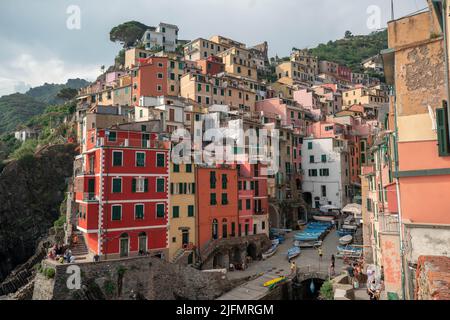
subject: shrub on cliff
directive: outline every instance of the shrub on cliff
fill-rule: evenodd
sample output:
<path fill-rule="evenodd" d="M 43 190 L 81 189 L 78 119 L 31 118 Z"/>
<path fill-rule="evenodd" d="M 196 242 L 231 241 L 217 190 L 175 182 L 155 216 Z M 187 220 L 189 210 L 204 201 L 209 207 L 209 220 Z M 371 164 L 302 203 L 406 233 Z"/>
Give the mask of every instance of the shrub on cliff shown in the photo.
<path fill-rule="evenodd" d="M 320 290 L 320 297 L 324 300 L 334 300 L 334 294 L 333 287 L 331 281 L 325 281 Z"/>

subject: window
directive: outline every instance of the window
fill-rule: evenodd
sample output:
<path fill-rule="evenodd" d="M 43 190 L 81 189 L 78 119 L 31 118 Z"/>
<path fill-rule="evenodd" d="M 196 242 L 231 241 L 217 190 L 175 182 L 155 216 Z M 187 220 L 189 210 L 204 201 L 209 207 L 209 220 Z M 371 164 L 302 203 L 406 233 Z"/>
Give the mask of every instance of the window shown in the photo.
<path fill-rule="evenodd" d="M 188 205 L 188 217 L 194 217 L 194 206 L 192 205 Z"/>
<path fill-rule="evenodd" d="M 215 195 L 215 193 L 211 193 L 210 196 L 210 205 L 217 205 L 216 193 Z"/>
<path fill-rule="evenodd" d="M 227 176 L 226 174 L 222 174 L 222 189 L 227 189 Z"/>
<path fill-rule="evenodd" d="M 135 205 L 135 218 L 136 220 L 140 220 L 144 219 L 144 205 L 142 204 L 139 204 Z"/>
<path fill-rule="evenodd" d="M 321 191 L 322 197 L 326 197 L 327 195 L 326 190 L 326 186 L 324 185 L 321 186 Z"/>
<path fill-rule="evenodd" d="M 202 91 L 202 86 L 203 85 L 199 84 L 197 86 L 197 91 L 200 92 Z"/>
<path fill-rule="evenodd" d="M 123 161 L 122 159 L 123 153 L 120 151 L 113 151 L 113 166 L 121 166 L 123 165 Z"/>
<path fill-rule="evenodd" d="M 120 178 L 114 178 L 112 179 L 113 185 L 112 192 L 115 193 L 121 193 L 122 191 L 122 179 Z"/>
<path fill-rule="evenodd" d="M 158 79 L 163 79 L 163 74 L 162 73 L 158 73 L 157 75 Z"/>
<path fill-rule="evenodd" d="M 157 91 L 162 91 L 162 86 L 161 85 L 157 85 Z"/>
<path fill-rule="evenodd" d="M 210 187 L 211 189 L 215 189 L 216 187 L 216 179 L 215 172 L 211 171 L 210 174 Z"/>
<path fill-rule="evenodd" d="M 320 169 L 320 176 L 329 176 L 329 169 Z"/>
<path fill-rule="evenodd" d="M 238 200 L 238 210 L 242 210 L 242 200 Z"/>
<path fill-rule="evenodd" d="M 222 202 L 221 200 L 222 205 L 227 205 L 229 203 L 228 200 L 227 193 L 222 193 Z"/>
<path fill-rule="evenodd" d="M 113 142 L 117 141 L 117 133 L 115 132 L 109 132 L 108 139 L 108 141 Z"/>
<path fill-rule="evenodd" d="M 250 210 L 251 208 L 251 199 L 246 199 L 246 210 Z"/>
<path fill-rule="evenodd" d="M 185 169 L 187 173 L 191 173 L 192 171 L 192 164 L 186 164 L 186 165 Z"/>
<path fill-rule="evenodd" d="M 148 192 L 148 179 L 140 178 L 133 178 L 132 181 L 132 192 L 135 193 L 141 193 Z"/>
<path fill-rule="evenodd" d="M 312 150 L 313 148 L 313 143 L 312 142 L 308 142 L 308 150 Z"/>
<path fill-rule="evenodd" d="M 144 167 L 145 165 L 145 153 L 143 152 L 136 152 L 136 166 L 139 167 Z"/>
<path fill-rule="evenodd" d="M 173 172 L 177 172 L 176 173 L 180 172 L 180 168 L 179 164 L 173 164 Z"/>
<path fill-rule="evenodd" d="M 446 103 L 444 101 L 444 107 L 436 109 L 437 136 L 438 138 L 438 152 L 440 157 L 446 156 L 450 155 L 450 149 L 448 137 L 449 131 L 448 115 L 448 111 Z"/>
<path fill-rule="evenodd" d="M 157 192 L 164 192 L 165 190 L 165 179 L 157 179 L 156 193 Z"/>
<path fill-rule="evenodd" d="M 165 155 L 162 153 L 158 153 L 157 156 L 157 167 L 165 167 Z"/>
<path fill-rule="evenodd" d="M 172 217 L 175 218 L 179 218 L 179 206 L 173 206 L 172 209 Z"/>
<path fill-rule="evenodd" d="M 321 157 L 321 161 L 322 163 L 326 163 L 327 161 L 327 156 L 326 155 L 322 155 Z"/>
<path fill-rule="evenodd" d="M 311 169 L 308 171 L 309 175 L 309 176 L 316 177 L 317 175 L 317 169 Z"/>
<path fill-rule="evenodd" d="M 113 205 L 112 208 L 112 220 L 115 221 L 120 221 L 122 217 L 122 206 L 120 205 Z"/>
<path fill-rule="evenodd" d="M 157 204 L 156 207 L 156 217 L 159 218 L 164 218 L 165 214 L 165 205 L 163 204 Z"/>
<path fill-rule="evenodd" d="M 310 156 L 310 163 L 314 163 L 314 156 L 312 156 L 314 155 Z"/>

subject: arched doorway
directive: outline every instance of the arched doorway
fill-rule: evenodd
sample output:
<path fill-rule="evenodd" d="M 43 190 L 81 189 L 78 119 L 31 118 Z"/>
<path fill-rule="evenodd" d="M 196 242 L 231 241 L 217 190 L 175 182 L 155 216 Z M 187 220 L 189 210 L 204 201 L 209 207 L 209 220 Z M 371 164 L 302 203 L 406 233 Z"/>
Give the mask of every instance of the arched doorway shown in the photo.
<path fill-rule="evenodd" d="M 217 238 L 218 240 L 218 223 L 217 219 L 214 219 L 212 223 L 212 239 L 216 240 Z"/>
<path fill-rule="evenodd" d="M 147 240 L 147 235 L 145 232 L 141 232 L 138 237 L 138 250 L 140 255 L 144 254 L 146 253 L 148 249 L 147 248 L 148 241 Z"/>
<path fill-rule="evenodd" d="M 239 247 L 234 247 L 230 250 L 229 255 L 230 253 L 230 263 L 234 264 L 238 264 L 242 263 L 241 256 L 241 249 L 240 251 Z"/>
<path fill-rule="evenodd" d="M 120 256 L 121 257 L 127 257 L 129 254 L 129 238 L 128 234 L 124 233 L 120 236 L 119 244 Z"/>
<path fill-rule="evenodd" d="M 251 260 L 256 260 L 257 258 L 257 247 L 255 243 L 249 243 L 246 250 L 247 250 L 247 256 L 249 256 L 253 259 Z"/>
<path fill-rule="evenodd" d="M 219 252 L 220 253 L 215 254 L 213 258 L 213 269 L 223 268 L 224 266 L 224 259 L 223 254 Z"/>
<path fill-rule="evenodd" d="M 280 215 L 278 207 L 272 203 L 270 203 L 269 206 L 269 227 L 275 228 L 279 228 L 280 226 Z"/>
<path fill-rule="evenodd" d="M 293 300 L 318 300 L 320 293 L 320 289 L 325 281 L 319 278 L 309 278 L 299 282 L 293 282 Z"/>

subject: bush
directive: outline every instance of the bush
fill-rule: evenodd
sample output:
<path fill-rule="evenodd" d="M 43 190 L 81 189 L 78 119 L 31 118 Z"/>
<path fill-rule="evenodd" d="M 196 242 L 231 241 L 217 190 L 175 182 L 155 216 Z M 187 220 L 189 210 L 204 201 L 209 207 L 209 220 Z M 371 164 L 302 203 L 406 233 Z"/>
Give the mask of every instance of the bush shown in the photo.
<path fill-rule="evenodd" d="M 66 222 L 66 217 L 65 215 L 61 215 L 54 223 L 54 227 L 57 228 L 62 228 Z"/>
<path fill-rule="evenodd" d="M 320 297 L 324 300 L 334 300 L 334 294 L 333 287 L 331 281 L 326 281 L 322 286 L 320 290 Z"/>
<path fill-rule="evenodd" d="M 12 153 L 11 157 L 14 159 L 19 160 L 27 156 L 34 155 L 35 150 L 38 144 L 38 141 L 34 139 L 29 139 L 24 142 L 21 146 Z"/>
<path fill-rule="evenodd" d="M 46 277 L 50 279 L 54 278 L 55 274 L 56 274 L 56 270 L 52 268 L 45 268 L 44 273 Z"/>

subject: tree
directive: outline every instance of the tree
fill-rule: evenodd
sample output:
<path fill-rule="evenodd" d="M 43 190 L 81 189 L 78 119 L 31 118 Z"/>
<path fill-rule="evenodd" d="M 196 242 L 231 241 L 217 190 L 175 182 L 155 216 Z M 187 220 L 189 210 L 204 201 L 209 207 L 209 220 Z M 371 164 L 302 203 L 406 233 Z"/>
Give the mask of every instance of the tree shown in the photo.
<path fill-rule="evenodd" d="M 71 100 L 77 96 L 78 92 L 78 90 L 77 89 L 69 88 L 64 88 L 60 90 L 60 91 L 57 95 L 57 97 L 63 99 L 67 101 Z"/>
<path fill-rule="evenodd" d="M 147 29 L 152 29 L 146 25 L 136 21 L 129 21 L 112 28 L 110 32 L 110 40 L 113 42 L 119 42 L 125 47 L 123 48 L 129 47 L 134 45 L 137 40 L 140 40 Z"/>
<path fill-rule="evenodd" d="M 353 36 L 351 31 L 348 31 L 348 29 L 345 33 L 345 38 L 347 39 L 352 37 Z"/>

